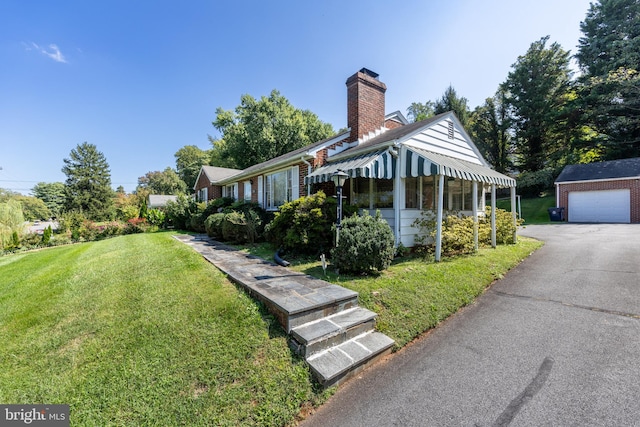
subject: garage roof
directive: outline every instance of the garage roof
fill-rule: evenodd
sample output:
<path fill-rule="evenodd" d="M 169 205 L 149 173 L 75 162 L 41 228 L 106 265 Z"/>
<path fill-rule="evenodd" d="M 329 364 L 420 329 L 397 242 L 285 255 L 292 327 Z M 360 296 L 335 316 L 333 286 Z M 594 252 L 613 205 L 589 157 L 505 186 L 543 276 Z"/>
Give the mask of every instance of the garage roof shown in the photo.
<path fill-rule="evenodd" d="M 576 164 L 566 166 L 558 177 L 555 182 L 558 183 L 580 181 L 603 180 L 636 177 L 640 177 L 640 157 L 632 158 L 584 164 Z"/>

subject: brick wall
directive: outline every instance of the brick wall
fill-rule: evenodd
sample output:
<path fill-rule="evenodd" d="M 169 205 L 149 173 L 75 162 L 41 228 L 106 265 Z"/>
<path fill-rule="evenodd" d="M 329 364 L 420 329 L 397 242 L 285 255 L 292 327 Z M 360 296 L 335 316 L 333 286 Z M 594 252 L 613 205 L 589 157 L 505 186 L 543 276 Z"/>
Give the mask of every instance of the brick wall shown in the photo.
<path fill-rule="evenodd" d="M 568 218 L 570 206 L 568 206 L 568 196 L 569 192 L 578 191 L 596 191 L 622 189 L 630 189 L 630 200 L 631 210 L 630 217 L 631 223 L 640 223 L 640 179 L 629 179 L 627 180 L 601 181 L 590 182 L 568 183 L 558 185 L 559 206 L 565 208 L 565 218 Z"/>
<path fill-rule="evenodd" d="M 196 197 L 199 189 L 207 188 L 207 196 L 208 200 L 207 201 L 222 197 L 222 187 L 215 185 L 211 185 L 205 173 L 201 173 L 198 181 L 195 187 L 195 191 Z"/>
<path fill-rule="evenodd" d="M 346 80 L 347 90 L 347 125 L 351 130 L 351 134 L 347 142 L 355 141 L 369 132 L 379 129 L 384 125 L 385 109 L 385 99 L 386 85 L 376 78 L 362 72 L 358 72 Z"/>

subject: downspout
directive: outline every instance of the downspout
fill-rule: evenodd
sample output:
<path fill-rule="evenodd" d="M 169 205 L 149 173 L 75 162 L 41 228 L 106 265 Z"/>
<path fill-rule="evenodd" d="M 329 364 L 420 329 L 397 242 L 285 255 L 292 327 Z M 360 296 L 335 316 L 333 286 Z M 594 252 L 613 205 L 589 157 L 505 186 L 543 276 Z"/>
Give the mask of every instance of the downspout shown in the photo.
<path fill-rule="evenodd" d="M 400 206 L 401 183 L 400 174 L 400 159 L 398 153 L 394 148 L 390 146 L 387 150 L 394 159 L 396 163 L 396 174 L 394 182 L 394 191 L 395 195 L 394 200 L 394 218 L 395 240 L 395 247 L 397 248 L 401 240 L 401 232 L 400 225 L 401 227 L 400 214 L 401 211 Z"/>
<path fill-rule="evenodd" d="M 312 167 L 311 163 L 307 161 L 304 157 L 301 157 L 301 161 L 307 165 L 308 167 L 308 169 L 307 176 L 311 174 L 312 171 Z M 307 185 L 306 197 L 307 196 L 309 196 L 311 191 L 311 184 L 310 181 Z"/>

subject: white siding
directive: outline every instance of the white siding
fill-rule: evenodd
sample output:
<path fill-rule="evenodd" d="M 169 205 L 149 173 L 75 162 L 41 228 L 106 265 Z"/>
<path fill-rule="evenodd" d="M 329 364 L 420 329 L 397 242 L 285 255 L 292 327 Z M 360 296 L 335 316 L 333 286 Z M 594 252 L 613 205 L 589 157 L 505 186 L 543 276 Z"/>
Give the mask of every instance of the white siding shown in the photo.
<path fill-rule="evenodd" d="M 454 138 L 449 140 L 448 133 L 448 126 L 449 120 L 442 120 L 442 121 L 413 136 L 403 143 L 410 147 L 419 148 L 466 161 L 476 164 L 482 165 L 483 163 L 474 149 L 471 142 L 465 139 L 460 129 L 454 126 Z"/>
<path fill-rule="evenodd" d="M 384 209 L 372 209 L 374 210 L 365 209 L 371 216 L 375 216 L 376 215 L 376 211 L 380 211 L 380 213 L 383 219 L 385 219 L 391 228 L 395 236 L 395 225 L 394 227 L 395 220 L 394 209 L 390 208 L 386 208 Z"/>

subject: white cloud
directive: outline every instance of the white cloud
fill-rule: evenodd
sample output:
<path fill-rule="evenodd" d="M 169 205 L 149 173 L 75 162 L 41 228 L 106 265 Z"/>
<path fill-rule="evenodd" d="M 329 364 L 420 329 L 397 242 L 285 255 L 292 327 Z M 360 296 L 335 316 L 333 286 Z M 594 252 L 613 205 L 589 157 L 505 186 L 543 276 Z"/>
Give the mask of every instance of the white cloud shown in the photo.
<path fill-rule="evenodd" d="M 31 47 L 27 45 L 26 48 L 28 51 L 34 49 L 57 62 L 66 63 L 67 61 L 57 45 L 51 44 L 46 48 L 42 47 L 35 43 L 31 41 Z"/>

